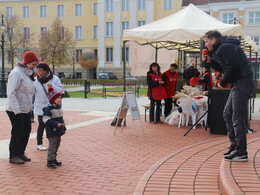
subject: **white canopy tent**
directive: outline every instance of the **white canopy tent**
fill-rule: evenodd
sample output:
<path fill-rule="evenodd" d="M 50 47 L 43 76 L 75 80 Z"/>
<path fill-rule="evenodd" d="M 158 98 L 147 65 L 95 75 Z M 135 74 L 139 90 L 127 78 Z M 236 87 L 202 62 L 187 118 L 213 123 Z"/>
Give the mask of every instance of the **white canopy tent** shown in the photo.
<path fill-rule="evenodd" d="M 137 42 L 142 45 L 149 44 L 157 48 L 162 48 L 193 51 L 195 50 L 199 51 L 200 47 L 200 39 L 207 31 L 212 30 L 216 30 L 220 31 L 223 35 L 232 36 L 236 36 L 241 37 L 241 46 L 247 51 L 253 51 L 257 52 L 259 49 L 255 43 L 243 30 L 240 24 L 226 24 L 220 21 L 209 15 L 192 4 L 190 5 L 172 15 L 136 28 L 125 30 L 123 34 L 123 40 L 132 40 Z"/>

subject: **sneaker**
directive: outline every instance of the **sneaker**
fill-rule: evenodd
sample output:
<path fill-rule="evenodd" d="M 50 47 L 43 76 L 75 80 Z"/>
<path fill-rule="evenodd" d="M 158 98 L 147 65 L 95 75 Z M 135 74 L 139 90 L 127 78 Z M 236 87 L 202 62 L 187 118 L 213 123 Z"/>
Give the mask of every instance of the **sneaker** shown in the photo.
<path fill-rule="evenodd" d="M 44 145 L 40 144 L 42 145 L 38 145 L 37 148 L 38 150 L 42 151 L 46 151 L 47 149 Z"/>
<path fill-rule="evenodd" d="M 235 148 L 231 147 L 230 146 L 228 152 L 227 152 L 222 155 L 227 156 L 231 154 L 231 152 L 235 151 Z"/>
<path fill-rule="evenodd" d="M 23 161 L 27 161 L 27 162 L 32 160 L 29 158 L 24 154 L 22 155 L 20 155 L 20 157 Z"/>
<path fill-rule="evenodd" d="M 11 157 L 9 160 L 10 163 L 15 164 L 24 164 L 24 161 L 18 156 L 14 156 L 16 157 Z"/>
<path fill-rule="evenodd" d="M 52 169 L 57 168 L 57 166 L 55 162 L 56 161 L 48 161 L 47 164 L 48 169 L 49 168 L 54 168 Z"/>
<path fill-rule="evenodd" d="M 229 155 L 224 157 L 225 160 L 235 162 L 246 162 L 248 161 L 248 157 L 247 154 L 243 155 L 240 155 L 235 152 L 233 152 Z"/>
<path fill-rule="evenodd" d="M 61 166 L 62 164 L 63 163 L 56 160 L 54 162 L 57 166 Z"/>

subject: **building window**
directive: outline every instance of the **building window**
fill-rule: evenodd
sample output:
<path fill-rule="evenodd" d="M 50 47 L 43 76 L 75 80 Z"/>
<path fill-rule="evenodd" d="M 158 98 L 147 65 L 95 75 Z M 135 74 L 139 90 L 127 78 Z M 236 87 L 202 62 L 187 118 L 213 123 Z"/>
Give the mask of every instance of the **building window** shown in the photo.
<path fill-rule="evenodd" d="M 235 18 L 234 13 L 223 13 L 222 16 L 222 22 L 225 23 L 230 24 L 234 24 L 235 20 L 234 22 L 234 16 Z"/>
<path fill-rule="evenodd" d="M 58 38 L 59 40 L 63 40 L 65 35 L 64 28 L 64 26 L 59 26 L 58 34 Z"/>
<path fill-rule="evenodd" d="M 46 18 L 47 14 L 46 10 L 47 12 L 46 7 L 47 6 L 43 5 L 41 6 L 40 7 L 40 17 L 42 18 Z"/>
<path fill-rule="evenodd" d="M 11 64 L 12 62 L 12 54 L 11 50 L 8 50 L 8 63 Z"/>
<path fill-rule="evenodd" d="M 128 21 L 124 21 L 123 23 L 122 21 L 122 33 L 123 35 L 123 31 L 129 29 L 129 22 Z"/>
<path fill-rule="evenodd" d="M 64 5 L 57 5 L 57 17 L 64 17 Z"/>
<path fill-rule="evenodd" d="M 12 7 L 6 7 L 6 18 L 11 18 L 12 16 Z"/>
<path fill-rule="evenodd" d="M 260 36 L 253 36 L 252 38 L 259 47 L 260 49 Z"/>
<path fill-rule="evenodd" d="M 82 26 L 76 26 L 75 29 L 75 39 L 78 40 L 82 40 L 83 38 L 83 33 Z"/>
<path fill-rule="evenodd" d="M 169 10 L 172 9 L 172 0 L 164 0 L 164 8 L 165 10 Z"/>
<path fill-rule="evenodd" d="M 93 28 L 93 39 L 95 39 L 95 41 L 98 37 L 98 25 L 94 25 Z"/>
<path fill-rule="evenodd" d="M 249 12 L 248 15 L 249 16 L 248 19 L 248 23 L 251 24 L 260 24 L 260 11 L 256 12 Z"/>
<path fill-rule="evenodd" d="M 124 61 L 124 58 L 127 63 L 129 60 L 129 48 L 127 47 L 126 46 L 125 51 L 124 53 L 124 48 L 122 48 L 122 61 Z M 125 59 L 125 55 L 126 53 L 126 57 Z"/>
<path fill-rule="evenodd" d="M 97 3 L 94 3 L 93 6 L 93 15 L 96 16 L 97 16 Z"/>
<path fill-rule="evenodd" d="M 145 25 L 145 21 L 138 21 L 138 26 L 142 26 Z"/>
<path fill-rule="evenodd" d="M 106 48 L 106 61 L 108 62 L 112 62 L 113 60 L 113 48 Z"/>
<path fill-rule="evenodd" d="M 106 0 L 106 12 L 112 12 L 113 10 L 113 0 Z"/>
<path fill-rule="evenodd" d="M 122 11 L 128 11 L 129 9 L 129 0 L 122 0 Z"/>
<path fill-rule="evenodd" d="M 82 54 L 82 49 L 76 49 L 76 62 L 79 63 L 80 58 Z"/>
<path fill-rule="evenodd" d="M 30 39 L 30 34 L 29 27 L 24 27 L 23 29 L 24 41 L 29 41 Z"/>
<path fill-rule="evenodd" d="M 29 6 L 23 6 L 23 18 L 29 18 Z"/>
<path fill-rule="evenodd" d="M 113 22 L 106 22 L 106 36 L 108 37 L 112 37 L 113 35 Z"/>
<path fill-rule="evenodd" d="M 145 0 L 138 0 L 138 10 L 145 10 Z"/>
<path fill-rule="evenodd" d="M 75 16 L 82 16 L 82 4 L 75 4 Z"/>
<path fill-rule="evenodd" d="M 7 27 L 7 36 L 8 40 L 12 40 L 14 38 L 13 35 L 13 28 L 11 27 Z"/>
<path fill-rule="evenodd" d="M 40 39 L 42 40 L 46 40 L 46 37 L 47 27 L 40 27 Z"/>

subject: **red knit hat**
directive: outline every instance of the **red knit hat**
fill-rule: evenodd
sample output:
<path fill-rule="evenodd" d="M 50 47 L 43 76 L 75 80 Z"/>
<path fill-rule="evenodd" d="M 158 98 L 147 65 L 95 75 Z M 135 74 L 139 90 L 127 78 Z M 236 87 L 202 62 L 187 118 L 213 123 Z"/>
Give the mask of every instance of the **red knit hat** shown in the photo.
<path fill-rule="evenodd" d="M 28 51 L 24 53 L 24 57 L 23 58 L 24 64 L 28 64 L 35 61 L 39 61 L 39 59 L 34 52 L 30 51 Z"/>
<path fill-rule="evenodd" d="M 55 99 L 56 99 L 60 96 L 62 96 L 62 94 L 58 91 L 54 89 L 51 87 L 49 87 L 48 90 L 49 94 L 48 92 L 48 98 L 50 103 L 53 104 L 54 104 Z"/>

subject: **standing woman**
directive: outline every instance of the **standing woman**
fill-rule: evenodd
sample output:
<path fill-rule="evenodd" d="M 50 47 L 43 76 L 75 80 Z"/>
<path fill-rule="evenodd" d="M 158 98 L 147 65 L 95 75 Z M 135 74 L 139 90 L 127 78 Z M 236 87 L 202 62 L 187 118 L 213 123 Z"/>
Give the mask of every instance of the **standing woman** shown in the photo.
<path fill-rule="evenodd" d="M 34 84 L 35 93 L 34 112 L 35 115 L 38 115 L 38 121 L 39 125 L 37 131 L 37 149 L 43 151 L 48 149 L 43 145 L 43 134 L 45 127 L 45 125 L 43 121 L 43 108 L 46 107 L 49 102 L 47 95 L 48 94 L 47 90 L 49 86 L 63 94 L 64 91 L 60 80 L 55 74 L 54 76 L 52 72 L 50 69 L 49 65 L 43 62 L 39 63 L 37 67 L 37 71 L 38 75 Z"/>
<path fill-rule="evenodd" d="M 156 124 L 154 123 L 160 123 L 161 107 L 161 100 L 166 98 L 167 97 L 165 89 L 163 86 L 164 85 L 164 81 L 162 79 L 162 74 L 160 71 L 160 67 L 158 63 L 152 63 L 150 66 L 149 72 L 147 72 L 147 76 L 148 92 L 147 94 L 150 100 L 150 109 L 149 111 L 150 123 Z M 154 116 L 155 106 L 155 102 L 156 104 L 156 116 Z"/>
<path fill-rule="evenodd" d="M 9 117 L 12 126 L 10 143 L 9 148 L 10 153 L 9 162 L 15 164 L 24 164 L 25 161 L 30 161 L 32 160 L 25 155 L 25 150 L 28 142 L 31 130 L 31 117 L 30 115 L 32 107 L 32 98 L 34 93 L 33 86 L 34 79 L 33 74 L 33 69 L 37 66 L 39 59 L 34 52 L 30 51 L 24 53 L 23 64 L 19 63 L 10 73 L 8 77 L 7 94 L 7 102 L 6 111 Z"/>

